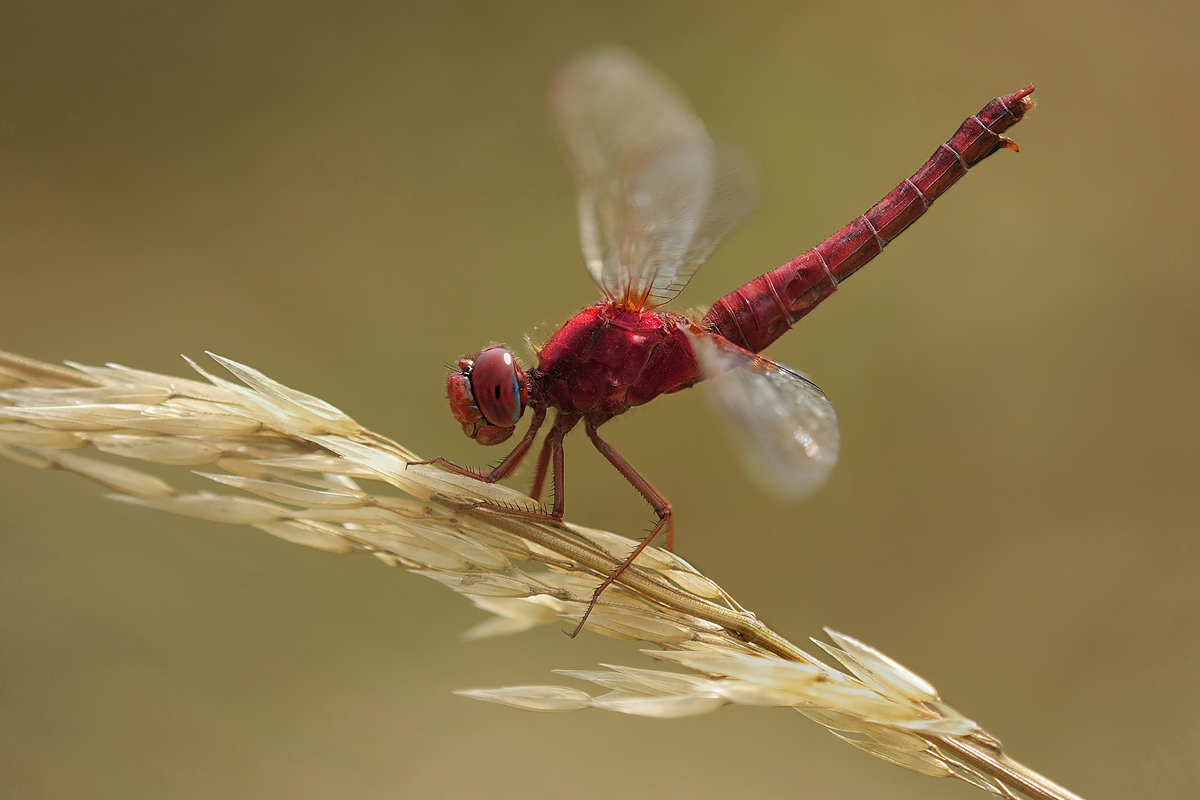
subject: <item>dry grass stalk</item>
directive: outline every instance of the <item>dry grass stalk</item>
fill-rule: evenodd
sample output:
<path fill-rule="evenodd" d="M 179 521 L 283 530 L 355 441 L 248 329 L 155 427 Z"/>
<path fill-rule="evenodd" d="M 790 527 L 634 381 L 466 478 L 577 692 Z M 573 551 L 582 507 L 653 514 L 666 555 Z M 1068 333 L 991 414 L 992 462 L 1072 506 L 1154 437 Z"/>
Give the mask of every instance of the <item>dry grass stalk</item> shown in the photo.
<path fill-rule="evenodd" d="M 528 498 L 502 486 L 483 484 L 424 466 L 406 466 L 418 457 L 397 443 L 365 429 L 332 405 L 277 383 L 251 368 L 213 355 L 241 384 L 209 374 L 193 363 L 207 383 L 116 366 L 63 368 L 0 352 L 0 454 L 30 466 L 72 471 L 109 487 L 115 500 L 215 521 L 250 525 L 289 541 L 334 552 L 366 552 L 449 586 L 493 616 L 466 633 L 468 639 L 514 633 L 540 624 L 577 623 L 600 576 L 609 574 L 636 543 L 616 534 L 500 513 L 473 503 L 523 506 Z M 649 547 L 603 596 L 585 626 L 609 637 L 654 643 L 647 655 L 688 672 L 608 666 L 603 670 L 558 672 L 608 690 L 598 695 L 560 686 L 530 686 L 462 692 L 468 696 L 534 711 L 571 711 L 590 707 L 646 716 L 679 717 L 707 713 L 727 704 L 792 707 L 862 750 L 920 774 L 957 778 L 999 797 L 1076 798 L 1073 794 L 1013 761 L 977 724 L 943 703 L 933 685 L 856 639 L 827 630 L 832 644 L 816 642 L 840 667 L 830 666 L 775 634 L 683 558 Z M 220 467 L 225 473 L 198 473 L 246 494 L 186 493 L 148 473 L 84 453 L 88 451 L 161 464 Z M 407 498 L 362 489 L 361 480 L 388 484 Z"/>

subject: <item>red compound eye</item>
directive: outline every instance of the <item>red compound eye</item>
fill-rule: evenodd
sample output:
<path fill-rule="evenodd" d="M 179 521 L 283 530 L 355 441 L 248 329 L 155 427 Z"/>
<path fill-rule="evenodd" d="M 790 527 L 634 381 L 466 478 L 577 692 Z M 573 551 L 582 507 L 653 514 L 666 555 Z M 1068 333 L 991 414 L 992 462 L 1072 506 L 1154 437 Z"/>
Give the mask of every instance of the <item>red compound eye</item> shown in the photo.
<path fill-rule="evenodd" d="M 495 346 L 483 350 L 475 357 L 470 375 L 471 386 L 476 404 L 485 419 L 492 425 L 503 428 L 512 427 L 518 422 L 524 411 L 526 400 L 525 375 L 514 357 L 505 347 Z"/>

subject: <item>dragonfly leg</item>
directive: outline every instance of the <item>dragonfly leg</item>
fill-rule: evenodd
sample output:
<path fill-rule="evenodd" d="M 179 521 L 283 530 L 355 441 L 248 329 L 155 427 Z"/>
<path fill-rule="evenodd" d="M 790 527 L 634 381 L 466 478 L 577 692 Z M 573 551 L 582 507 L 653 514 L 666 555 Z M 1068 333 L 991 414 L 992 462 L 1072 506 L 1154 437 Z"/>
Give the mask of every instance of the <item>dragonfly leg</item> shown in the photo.
<path fill-rule="evenodd" d="M 647 536 L 641 541 L 618 567 L 607 577 L 601 583 L 594 591 L 591 599 L 585 612 L 574 630 L 568 634 L 571 638 L 575 638 L 582 629 L 584 624 L 596 605 L 603 591 L 607 588 L 622 574 L 631 566 L 634 561 L 656 536 L 664 525 L 668 525 L 672 517 L 669 515 L 660 519 Z"/>
<path fill-rule="evenodd" d="M 668 501 L 610 445 L 599 438 L 594 425 L 589 422 L 587 426 L 587 434 L 599 452 L 638 490 L 654 509 L 660 519 L 647 535 L 612 573 L 604 579 L 594 592 L 586 610 L 575 629 L 568 635 L 573 638 L 578 634 L 597 603 L 603 591 L 619 578 L 665 526 L 667 530 L 667 550 L 673 550 L 674 524 L 672 507 Z"/>
<path fill-rule="evenodd" d="M 511 474 L 520 464 L 530 448 L 538 431 L 545 420 L 546 410 L 544 406 L 538 406 L 529 429 L 523 438 L 499 464 L 488 473 L 460 466 L 444 458 L 440 457 L 431 460 L 408 462 L 413 465 L 438 465 L 455 474 L 473 478 L 486 483 L 495 483 Z"/>
<path fill-rule="evenodd" d="M 543 447 L 539 455 L 537 467 L 530 491 L 530 496 L 534 499 L 539 501 L 542 493 L 547 469 L 549 465 L 549 461 L 552 451 L 552 437 L 548 435 L 544 442 Z"/>
<path fill-rule="evenodd" d="M 668 551 L 673 551 L 674 531 L 672 506 L 663 495 L 659 492 L 609 444 L 600 439 L 594 426 L 589 421 L 586 432 L 596 448 L 642 495 L 652 507 L 660 519 L 660 523 L 653 530 L 651 537 L 659 531 L 665 521 L 667 528 L 667 536 L 666 547 Z"/>
<path fill-rule="evenodd" d="M 532 498 L 539 501 L 544 487 L 547 470 L 551 465 L 551 457 L 553 457 L 553 465 L 554 503 L 549 516 L 554 519 L 561 519 L 565 514 L 564 471 L 565 458 L 563 444 L 564 436 L 577 424 L 579 417 L 572 415 L 565 415 L 560 412 L 545 440 L 539 456 L 536 472 L 530 492 Z"/>
<path fill-rule="evenodd" d="M 565 436 L 578 422 L 578 416 L 559 413 L 551 430 L 547 437 L 546 445 L 543 451 L 543 458 L 548 452 L 553 458 L 552 464 L 554 491 L 554 501 L 550 516 L 556 519 L 562 519 L 565 512 L 565 480 L 564 476 L 565 454 L 563 446 L 563 440 Z M 541 464 L 542 458 L 539 458 L 539 471 L 541 471 Z"/>

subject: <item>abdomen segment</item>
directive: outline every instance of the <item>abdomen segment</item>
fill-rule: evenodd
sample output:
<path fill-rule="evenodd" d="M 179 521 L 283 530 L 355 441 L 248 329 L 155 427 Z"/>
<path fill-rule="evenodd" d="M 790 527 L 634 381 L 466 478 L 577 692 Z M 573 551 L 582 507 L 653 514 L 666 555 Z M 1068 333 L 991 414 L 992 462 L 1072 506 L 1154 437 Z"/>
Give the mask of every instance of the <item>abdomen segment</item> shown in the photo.
<path fill-rule="evenodd" d="M 866 212 L 814 248 L 718 300 L 703 319 L 704 327 L 755 353 L 766 348 L 837 288 L 835 287 L 878 254 L 893 239 L 915 221 L 970 168 L 1001 148 L 1017 149 L 1013 142 L 1000 134 L 1019 121 L 1034 104 L 1030 96 L 1035 88 L 1032 84 L 1015 93 L 994 99 L 976 115 L 967 119 L 949 141 L 939 147 L 925 165 Z"/>

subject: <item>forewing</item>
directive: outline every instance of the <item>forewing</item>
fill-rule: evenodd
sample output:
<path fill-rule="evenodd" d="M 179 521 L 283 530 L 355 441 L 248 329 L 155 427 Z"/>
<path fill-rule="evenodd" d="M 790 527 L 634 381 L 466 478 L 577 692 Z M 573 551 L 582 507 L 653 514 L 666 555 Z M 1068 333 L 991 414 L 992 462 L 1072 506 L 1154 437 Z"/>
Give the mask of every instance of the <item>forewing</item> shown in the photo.
<path fill-rule="evenodd" d="M 757 202 L 758 188 L 753 168 L 741 153 L 718 143 L 715 147 L 712 180 L 703 216 L 696 227 L 686 250 L 678 262 L 670 270 L 660 269 L 655 275 L 650 294 L 652 306 L 660 305 L 676 297 L 685 287 L 695 273 L 721 243 L 748 219 Z"/>
<path fill-rule="evenodd" d="M 753 206 L 754 182 L 745 162 L 716 146 L 679 92 L 661 75 L 624 50 L 610 49 L 589 54 L 564 68 L 551 83 L 550 107 L 579 191 L 578 209 L 582 250 L 588 270 L 607 299 L 633 307 L 661 305 L 678 294 L 711 251 L 746 218 Z"/>
<path fill-rule="evenodd" d="M 731 422 L 741 444 L 748 468 L 769 486 L 785 496 L 798 497 L 809 493 L 824 481 L 836 463 L 841 445 L 835 411 L 825 394 L 804 375 L 738 347 L 720 337 L 692 329 L 689 338 L 712 396 Z"/>

